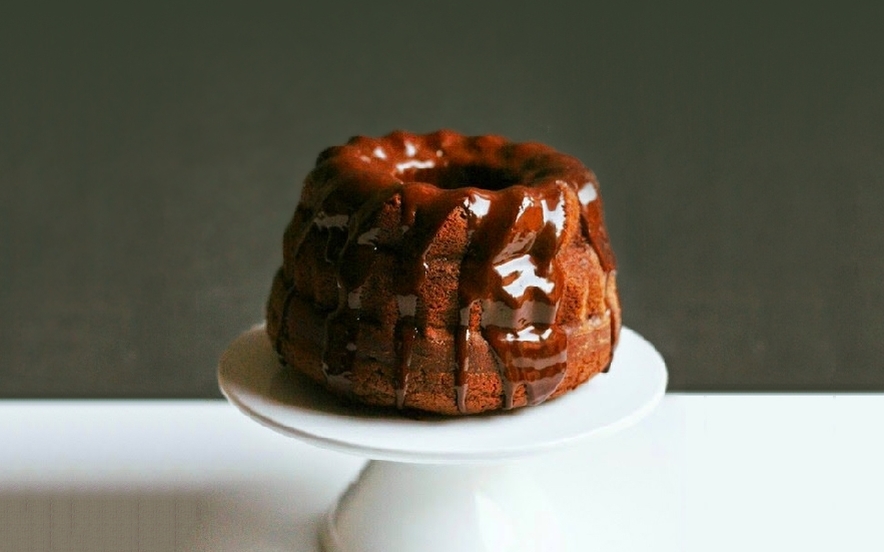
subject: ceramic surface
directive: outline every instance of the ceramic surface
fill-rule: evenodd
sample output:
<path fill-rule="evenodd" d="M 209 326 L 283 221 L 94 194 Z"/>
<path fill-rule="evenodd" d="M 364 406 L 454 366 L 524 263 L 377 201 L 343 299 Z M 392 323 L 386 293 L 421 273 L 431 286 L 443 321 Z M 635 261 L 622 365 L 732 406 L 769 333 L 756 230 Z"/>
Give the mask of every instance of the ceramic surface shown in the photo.
<path fill-rule="evenodd" d="M 636 422 L 653 409 L 665 392 L 667 377 L 665 363 L 653 346 L 632 330 L 624 327 L 610 372 L 595 377 L 585 384 L 561 397 L 537 406 L 479 416 L 445 418 L 433 416 L 422 419 L 407 418 L 394 411 L 354 408 L 344 404 L 310 381 L 282 368 L 263 329 L 260 325 L 245 333 L 233 342 L 222 357 L 219 370 L 220 387 L 229 400 L 246 414 L 272 429 L 317 445 L 374 459 L 430 463 L 464 463 L 511 458 L 555 448 L 578 440 L 614 432 Z"/>

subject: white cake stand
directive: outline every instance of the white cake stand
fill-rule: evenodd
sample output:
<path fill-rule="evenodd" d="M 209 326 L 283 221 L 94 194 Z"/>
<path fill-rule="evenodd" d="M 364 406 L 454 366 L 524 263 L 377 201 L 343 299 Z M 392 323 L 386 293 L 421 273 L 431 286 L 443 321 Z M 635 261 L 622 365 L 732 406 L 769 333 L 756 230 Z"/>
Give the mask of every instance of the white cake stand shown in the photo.
<path fill-rule="evenodd" d="M 665 392 L 667 373 L 663 359 L 648 341 L 625 327 L 610 371 L 561 397 L 538 406 L 490 415 L 450 418 L 411 419 L 393 412 L 356 409 L 342 404 L 308 380 L 281 368 L 263 327 L 256 327 L 237 338 L 220 358 L 219 384 L 227 399 L 254 420 L 281 433 L 322 447 L 370 458 L 368 464 L 328 514 L 319 539 L 327 552 L 519 552 L 573 549 L 590 550 L 593 543 L 571 543 L 558 522 L 556 502 L 513 459 L 558 448 L 583 439 L 608 435 L 634 424 L 654 408 Z"/>

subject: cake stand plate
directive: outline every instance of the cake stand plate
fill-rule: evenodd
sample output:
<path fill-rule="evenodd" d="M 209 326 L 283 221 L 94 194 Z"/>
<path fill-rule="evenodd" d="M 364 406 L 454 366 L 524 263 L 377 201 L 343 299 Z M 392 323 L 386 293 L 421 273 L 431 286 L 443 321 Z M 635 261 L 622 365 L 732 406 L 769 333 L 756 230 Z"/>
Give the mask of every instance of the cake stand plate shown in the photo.
<path fill-rule="evenodd" d="M 667 374 L 665 363 L 653 346 L 632 330 L 624 327 L 611 369 L 561 397 L 538 406 L 494 414 L 453 418 L 429 416 L 416 419 L 385 410 L 356 408 L 344 404 L 307 379 L 281 367 L 263 327 L 256 327 L 237 338 L 222 355 L 218 374 L 221 391 L 240 411 L 273 430 L 323 447 L 369 458 L 370 462 L 329 513 L 320 538 L 326 552 L 429 552 L 457 550 L 463 552 L 589 549 L 592 543 L 572 543 L 560 525 L 557 504 L 514 459 L 566 446 L 577 441 L 611 434 L 637 422 L 657 405 L 666 390 Z"/>

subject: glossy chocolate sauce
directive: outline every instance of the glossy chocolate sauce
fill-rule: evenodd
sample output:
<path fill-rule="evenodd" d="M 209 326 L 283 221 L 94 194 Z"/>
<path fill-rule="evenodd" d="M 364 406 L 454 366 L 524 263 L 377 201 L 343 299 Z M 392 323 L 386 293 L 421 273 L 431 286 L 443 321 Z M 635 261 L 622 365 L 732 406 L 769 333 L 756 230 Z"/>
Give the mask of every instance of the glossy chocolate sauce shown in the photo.
<path fill-rule="evenodd" d="M 376 213 L 396 195 L 401 206 L 399 264 L 392 280 L 398 312 L 394 330 L 398 408 L 406 406 L 414 342 L 426 327 L 420 315 L 419 292 L 428 275 L 427 253 L 440 228 L 456 209 L 465 214 L 469 242 L 461 260 L 458 292 L 459 322 L 455 332 L 455 382 L 458 411 L 465 412 L 468 393 L 469 343 L 472 331 L 479 331 L 496 358 L 504 386 L 504 407 L 512 408 L 516 390 L 524 386 L 529 404 L 538 404 L 553 394 L 563 379 L 567 364 L 568 334 L 554 322 L 564 289 L 564 276 L 556 257 L 564 243 L 566 191 L 574 189 L 581 205 L 581 229 L 612 282 L 616 263 L 606 235 L 595 177 L 576 160 L 539 144 L 514 144 L 495 136 L 466 137 L 447 131 L 421 136 L 397 132 L 380 139 L 359 137 L 322 153 L 306 182 L 302 202 L 310 211 L 304 215 L 310 220 L 293 239 L 296 251 L 310 230 L 326 233 L 326 261 L 335 265 L 338 290 L 337 308 L 327 316 L 322 368 L 331 386 L 345 392 L 356 355 L 361 312 L 361 288 L 371 272 L 377 249 Z M 279 337 L 285 332 L 290 290 L 282 309 Z M 618 336 L 612 320 L 612 346 Z M 478 312 L 478 326 L 470 320 Z"/>

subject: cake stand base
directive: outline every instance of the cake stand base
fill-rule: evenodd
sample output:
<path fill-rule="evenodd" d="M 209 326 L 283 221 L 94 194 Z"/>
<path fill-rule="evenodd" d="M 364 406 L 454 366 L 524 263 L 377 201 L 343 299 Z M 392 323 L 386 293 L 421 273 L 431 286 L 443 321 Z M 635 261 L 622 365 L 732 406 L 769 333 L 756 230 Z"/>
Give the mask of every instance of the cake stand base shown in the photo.
<path fill-rule="evenodd" d="M 531 475 L 520 468 L 518 463 L 479 466 L 415 464 L 372 460 L 327 516 L 320 536 L 325 552 L 399 551 L 448 552 L 452 550 L 471 552 L 498 550 L 517 551 L 561 550 L 563 537 L 552 501 Z"/>
<path fill-rule="evenodd" d="M 236 339 L 221 358 L 218 381 L 225 396 L 246 415 L 276 431 L 320 446 L 372 459 L 327 515 L 319 537 L 325 552 L 530 552 L 591 549 L 593 543 L 572 541 L 561 525 L 562 512 L 554 499 L 516 459 L 539 452 L 558 449 L 579 440 L 611 434 L 638 421 L 655 407 L 665 392 L 667 372 L 662 358 L 647 341 L 625 327 L 610 370 L 559 398 L 539 406 L 491 415 L 450 418 L 409 419 L 394 412 L 363 411 L 345 407 L 315 385 L 280 367 L 263 328 L 257 327 Z"/>
<path fill-rule="evenodd" d="M 553 502 L 532 476 L 515 463 L 499 465 L 440 465 L 371 461 L 329 513 L 322 528 L 321 543 L 326 552 L 400 551 L 449 552 L 453 550 L 466 552 L 563 550 L 563 536 Z"/>

